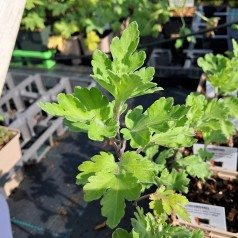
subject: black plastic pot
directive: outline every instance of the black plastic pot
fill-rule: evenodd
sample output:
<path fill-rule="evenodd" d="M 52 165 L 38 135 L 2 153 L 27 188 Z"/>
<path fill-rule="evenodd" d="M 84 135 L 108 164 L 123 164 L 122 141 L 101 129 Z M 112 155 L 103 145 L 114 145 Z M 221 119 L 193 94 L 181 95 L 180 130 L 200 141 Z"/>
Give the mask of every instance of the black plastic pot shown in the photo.
<path fill-rule="evenodd" d="M 17 48 L 22 50 L 37 51 L 45 51 L 49 49 L 47 47 L 49 35 L 52 27 L 48 26 L 45 29 L 39 32 L 33 32 L 24 30 L 20 30 L 17 37 L 16 46 Z"/>

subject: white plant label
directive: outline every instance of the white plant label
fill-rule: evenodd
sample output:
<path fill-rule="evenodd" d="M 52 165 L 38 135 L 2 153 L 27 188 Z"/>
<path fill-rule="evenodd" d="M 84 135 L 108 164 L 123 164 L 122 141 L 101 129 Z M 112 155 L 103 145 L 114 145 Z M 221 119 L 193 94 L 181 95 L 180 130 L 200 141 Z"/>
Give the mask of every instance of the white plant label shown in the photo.
<path fill-rule="evenodd" d="M 234 123 L 236 129 L 238 130 L 238 120 L 236 118 L 232 118 L 231 121 L 233 123 Z"/>
<path fill-rule="evenodd" d="M 169 3 L 171 7 L 193 7 L 194 5 L 194 0 L 169 0 Z"/>
<path fill-rule="evenodd" d="M 210 205 L 204 204 L 199 203 L 189 202 L 187 206 L 185 206 L 185 207 L 188 212 L 190 216 L 191 222 L 193 224 L 200 225 L 208 227 L 221 229 L 227 231 L 226 222 L 225 208 L 223 207 Z"/>
<path fill-rule="evenodd" d="M 214 98 L 215 97 L 215 93 L 214 89 L 209 81 L 206 81 L 206 96 L 210 98 Z"/>
<path fill-rule="evenodd" d="M 217 167 L 228 170 L 236 171 L 237 169 L 237 159 L 238 157 L 237 148 L 226 147 L 220 146 L 208 145 L 207 147 L 207 151 L 213 153 L 214 153 L 214 155 L 212 159 L 208 162 L 214 167 Z M 198 153 L 197 151 L 201 148 L 204 149 L 204 144 L 194 144 L 193 147 L 193 152 L 196 156 Z"/>

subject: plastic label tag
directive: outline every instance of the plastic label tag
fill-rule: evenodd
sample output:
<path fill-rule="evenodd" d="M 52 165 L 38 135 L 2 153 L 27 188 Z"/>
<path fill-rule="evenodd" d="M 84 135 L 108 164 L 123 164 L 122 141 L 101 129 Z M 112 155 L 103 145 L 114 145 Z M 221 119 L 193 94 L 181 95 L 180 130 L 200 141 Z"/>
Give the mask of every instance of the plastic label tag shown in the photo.
<path fill-rule="evenodd" d="M 209 205 L 200 203 L 189 202 L 187 206 L 185 206 L 186 209 L 190 215 L 191 223 L 193 224 L 200 225 L 208 227 L 221 229 L 227 231 L 226 222 L 225 208 L 220 206 Z"/>
<path fill-rule="evenodd" d="M 237 159 L 238 157 L 237 148 L 235 148 L 220 146 L 208 145 L 207 147 L 207 151 L 213 153 L 214 153 L 214 155 L 212 159 L 208 162 L 212 165 L 210 166 L 222 168 L 228 170 L 236 171 L 237 169 Z M 197 151 L 201 148 L 204 149 L 204 144 L 194 144 L 193 147 L 193 152 L 196 156 L 198 153 Z"/>
<path fill-rule="evenodd" d="M 236 129 L 238 130 L 238 120 L 235 118 L 231 118 L 230 121 L 234 124 Z"/>

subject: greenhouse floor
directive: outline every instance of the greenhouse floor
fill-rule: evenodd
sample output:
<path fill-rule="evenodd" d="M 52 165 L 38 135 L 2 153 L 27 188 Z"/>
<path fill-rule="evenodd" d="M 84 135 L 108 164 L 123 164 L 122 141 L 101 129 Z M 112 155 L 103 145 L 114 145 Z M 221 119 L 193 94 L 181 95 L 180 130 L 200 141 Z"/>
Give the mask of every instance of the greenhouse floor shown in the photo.
<path fill-rule="evenodd" d="M 93 142 L 88 139 L 86 134 L 77 134 L 66 132 L 65 135 L 55 141 L 54 145 L 45 157 L 38 163 L 25 166 L 25 177 L 19 188 L 14 191 L 8 200 L 10 211 L 14 238 L 45 238 L 49 237 L 68 238 L 100 238 L 111 237 L 112 231 L 106 227 L 95 231 L 95 227 L 106 220 L 100 215 L 100 205 L 99 201 L 93 202 L 88 204 L 83 201 L 83 194 L 82 187 L 75 185 L 75 178 L 78 172 L 77 168 L 79 164 L 96 154 L 101 150 L 108 150 L 112 149 L 103 143 Z M 174 97 L 176 105 L 184 103 L 185 97 L 194 89 L 176 85 L 161 85 L 166 89 L 154 94 L 140 97 L 136 100 L 132 100 L 128 103 L 132 107 L 141 103 L 145 108 L 159 97 L 163 96 L 168 97 Z M 129 218 L 125 217 L 119 227 L 129 227 Z M 128 206 L 129 213 L 133 212 L 132 206 Z M 191 83 L 196 88 L 196 82 Z"/>

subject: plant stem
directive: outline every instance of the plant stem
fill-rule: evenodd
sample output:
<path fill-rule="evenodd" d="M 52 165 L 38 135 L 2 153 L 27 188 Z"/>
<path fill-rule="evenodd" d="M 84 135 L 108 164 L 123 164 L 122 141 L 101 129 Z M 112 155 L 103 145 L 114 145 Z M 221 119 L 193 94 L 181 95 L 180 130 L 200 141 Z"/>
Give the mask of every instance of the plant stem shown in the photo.
<path fill-rule="evenodd" d="M 114 120 L 116 121 L 118 128 L 117 133 L 117 137 L 116 135 L 117 139 L 121 140 L 120 139 L 120 135 L 119 131 L 120 123 L 120 114 L 121 108 L 123 104 L 122 102 L 115 100 L 114 113 Z"/>
<path fill-rule="evenodd" d="M 120 150 L 119 146 L 115 140 L 113 138 L 112 140 L 113 146 L 119 160 L 120 160 L 121 155 L 120 154 Z"/>
<path fill-rule="evenodd" d="M 217 87 L 214 89 L 215 93 L 215 98 L 218 99 L 219 93 L 219 88 Z"/>
<path fill-rule="evenodd" d="M 206 22 L 210 21 L 209 20 L 209 19 L 200 13 L 201 12 L 195 11 L 196 16 L 197 15 Z"/>
<path fill-rule="evenodd" d="M 113 145 L 118 157 L 119 162 L 120 161 L 124 153 L 126 146 L 126 141 L 122 140 L 120 134 L 120 121 L 121 109 L 124 103 L 120 101 L 116 100 L 115 99 L 114 115 L 114 119 L 116 122 L 118 127 L 116 137 L 111 141 L 113 141 Z"/>
<path fill-rule="evenodd" d="M 140 154 L 143 150 L 145 148 L 138 148 L 136 151 L 137 154 Z"/>
<path fill-rule="evenodd" d="M 141 201 L 150 197 L 153 193 L 149 193 L 151 194 L 147 194 L 142 196 L 135 201 L 134 200 L 133 206 L 137 206 L 137 203 Z"/>
<path fill-rule="evenodd" d="M 184 20 L 183 16 L 180 15 L 181 23 L 182 21 L 182 26 L 183 28 L 186 27 L 186 24 Z"/>
<path fill-rule="evenodd" d="M 115 100 L 114 113 L 114 119 L 118 124 L 119 125 L 120 114 L 120 110 L 122 105 L 122 102 L 117 100 Z"/>

